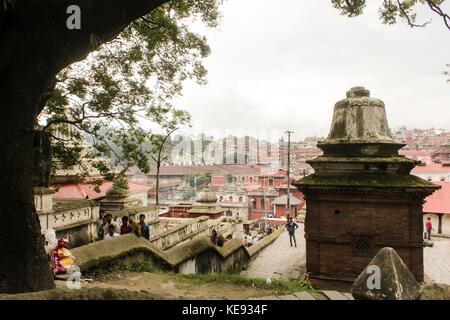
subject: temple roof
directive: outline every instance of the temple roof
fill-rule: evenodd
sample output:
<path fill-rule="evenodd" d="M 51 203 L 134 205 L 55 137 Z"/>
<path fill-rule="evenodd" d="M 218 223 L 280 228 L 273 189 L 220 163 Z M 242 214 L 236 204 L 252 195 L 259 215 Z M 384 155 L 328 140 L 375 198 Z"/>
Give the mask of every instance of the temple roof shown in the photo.
<path fill-rule="evenodd" d="M 90 199 L 97 199 L 105 197 L 107 190 L 114 184 L 110 181 L 105 181 L 99 186 L 98 193 L 96 190 L 94 185 L 89 183 L 73 183 L 65 184 L 58 186 L 53 197 L 55 199 L 86 199 L 87 196 Z M 151 186 L 144 185 L 128 181 L 128 186 L 131 193 L 142 192 L 148 192 L 151 188 Z"/>
<path fill-rule="evenodd" d="M 423 212 L 426 213 L 450 214 L 450 182 L 435 182 L 435 184 L 441 186 L 441 189 L 436 191 L 425 199 L 425 203 L 423 207 Z"/>
<path fill-rule="evenodd" d="M 273 200 L 272 204 L 277 205 L 287 205 L 287 195 L 283 195 L 279 197 L 278 197 Z M 300 205 L 301 203 L 301 201 L 297 198 L 291 195 L 290 194 L 289 200 L 290 198 L 290 204 L 293 205 Z"/>

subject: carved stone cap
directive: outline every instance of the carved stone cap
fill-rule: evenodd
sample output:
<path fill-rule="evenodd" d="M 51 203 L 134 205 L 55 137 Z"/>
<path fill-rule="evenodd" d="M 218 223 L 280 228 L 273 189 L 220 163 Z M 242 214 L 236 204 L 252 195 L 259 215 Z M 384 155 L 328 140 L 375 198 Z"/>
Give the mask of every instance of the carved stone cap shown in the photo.
<path fill-rule="evenodd" d="M 384 102 L 378 99 L 370 97 L 370 91 L 362 87 L 354 87 L 347 92 L 347 98 L 336 103 L 334 110 L 334 114 L 330 132 L 326 142 L 344 142 L 367 143 L 379 142 L 388 143 L 395 143 L 395 139 L 392 134 L 388 125 Z"/>
<path fill-rule="evenodd" d="M 370 97 L 370 91 L 365 88 L 361 86 L 351 88 L 347 93 L 346 92 L 347 98 L 364 97 Z"/>

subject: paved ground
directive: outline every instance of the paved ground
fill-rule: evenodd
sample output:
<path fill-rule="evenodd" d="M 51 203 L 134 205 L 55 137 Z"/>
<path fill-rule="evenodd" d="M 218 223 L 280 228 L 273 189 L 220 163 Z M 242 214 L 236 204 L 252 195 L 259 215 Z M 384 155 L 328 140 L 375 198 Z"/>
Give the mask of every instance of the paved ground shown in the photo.
<path fill-rule="evenodd" d="M 277 296 L 268 296 L 257 298 L 251 298 L 248 300 L 355 300 L 353 296 L 349 293 L 345 292 L 332 291 L 328 291 L 324 290 L 325 291 L 314 291 L 308 292 L 304 291 L 291 294 L 287 295 Z"/>
<path fill-rule="evenodd" d="M 450 285 L 450 239 L 446 238 L 442 238 L 434 237 L 433 239 L 434 243 L 434 247 L 424 247 L 424 263 L 425 281 L 430 282 L 434 282 L 446 284 Z"/>
<path fill-rule="evenodd" d="M 305 263 L 305 249 L 304 226 L 303 224 L 299 224 L 299 228 L 296 232 L 297 247 L 291 247 L 289 241 L 288 231 L 283 232 L 273 243 L 266 248 L 262 250 L 246 270 L 241 273 L 250 277 L 255 277 L 267 279 L 269 277 L 276 279 L 277 278 L 287 279 L 292 278 L 298 278 Z"/>
<path fill-rule="evenodd" d="M 300 228 L 296 231 L 297 247 L 290 247 L 288 233 L 286 232 L 282 233 L 276 241 L 262 251 L 242 274 L 252 277 L 257 277 L 267 279 L 267 277 L 288 279 L 289 278 L 298 278 L 302 268 L 306 262 L 305 253 L 304 224 L 299 224 Z M 425 282 L 430 283 L 435 282 L 450 285 L 450 239 L 434 237 L 434 247 L 424 247 L 424 260 Z"/>

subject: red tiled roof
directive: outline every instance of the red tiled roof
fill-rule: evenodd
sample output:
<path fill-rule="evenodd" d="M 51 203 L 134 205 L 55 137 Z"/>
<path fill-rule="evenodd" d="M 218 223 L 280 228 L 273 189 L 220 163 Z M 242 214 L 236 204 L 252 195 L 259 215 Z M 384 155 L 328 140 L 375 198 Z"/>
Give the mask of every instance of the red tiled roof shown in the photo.
<path fill-rule="evenodd" d="M 435 191 L 432 195 L 428 196 L 425 200 L 426 201 L 423 207 L 423 213 L 433 213 L 450 214 L 450 182 L 434 182 L 434 184 L 442 186 L 440 190 Z"/>
<path fill-rule="evenodd" d="M 261 173 L 260 176 L 269 177 L 284 177 L 288 174 L 287 173 L 286 171 L 282 169 L 278 169 L 277 171 L 273 172 L 265 173 Z"/>
<path fill-rule="evenodd" d="M 403 155 L 407 157 L 431 157 L 431 154 L 435 151 L 421 150 L 399 150 L 399 155 Z"/>
<path fill-rule="evenodd" d="M 260 189 L 261 189 L 261 185 L 259 184 L 255 184 L 251 185 L 244 185 L 244 189 L 248 192 L 249 191 L 256 191 Z"/>
<path fill-rule="evenodd" d="M 209 172 L 211 172 L 213 176 L 224 176 L 230 173 L 236 176 L 256 176 L 260 175 L 261 167 L 256 165 L 201 165 L 197 166 L 193 165 L 187 166 L 176 165 L 172 166 L 160 166 L 160 175 L 177 175 L 182 176 L 186 174 L 199 174 Z M 152 168 L 152 169 L 149 175 L 156 175 L 156 168 Z"/>
<path fill-rule="evenodd" d="M 105 181 L 100 187 L 99 185 L 100 192 L 96 192 L 93 185 L 88 183 L 70 184 L 66 184 L 59 186 L 53 197 L 55 199 L 85 199 L 87 195 L 91 199 L 96 199 L 101 198 L 105 196 L 107 191 L 112 185 L 112 181 Z M 131 182 L 127 182 L 131 192 L 136 191 L 143 191 L 148 192 L 152 187 L 148 186 Z"/>
<path fill-rule="evenodd" d="M 443 166 L 440 164 L 435 163 L 431 163 L 424 166 L 416 166 L 412 171 L 413 175 L 415 173 L 434 173 L 432 172 L 439 173 L 443 173 L 450 172 L 450 166 Z"/>

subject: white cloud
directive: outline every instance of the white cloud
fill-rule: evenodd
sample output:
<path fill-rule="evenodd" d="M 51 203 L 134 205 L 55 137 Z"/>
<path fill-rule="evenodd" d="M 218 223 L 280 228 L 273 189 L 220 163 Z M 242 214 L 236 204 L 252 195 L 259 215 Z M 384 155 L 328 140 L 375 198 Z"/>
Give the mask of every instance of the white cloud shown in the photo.
<path fill-rule="evenodd" d="M 450 127 L 449 107 L 450 87 L 441 73 L 450 61 L 450 34 L 441 21 L 426 10 L 419 12 L 419 19 L 427 20 L 430 16 L 434 18 L 432 24 L 423 29 L 412 29 L 404 24 L 392 26 L 381 25 L 376 19 L 376 9 L 372 6 L 364 16 L 352 19 L 340 16 L 327 1 L 269 0 L 229 0 L 224 3 L 222 23 L 217 30 L 209 30 L 196 26 L 200 32 L 208 37 L 213 52 L 206 62 L 209 73 L 207 86 L 201 86 L 191 83 L 186 84 L 183 97 L 177 100 L 178 105 L 191 112 L 194 122 L 199 123 L 206 129 L 294 129 L 300 137 L 315 135 L 326 135 L 329 129 L 334 103 L 344 97 L 347 90 L 356 85 L 366 86 L 374 96 L 385 101 L 391 128 L 403 125 L 418 127 Z"/>

